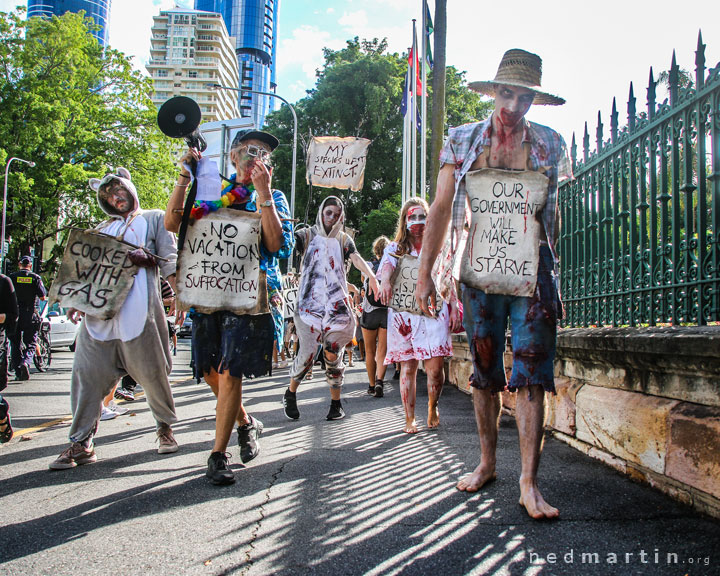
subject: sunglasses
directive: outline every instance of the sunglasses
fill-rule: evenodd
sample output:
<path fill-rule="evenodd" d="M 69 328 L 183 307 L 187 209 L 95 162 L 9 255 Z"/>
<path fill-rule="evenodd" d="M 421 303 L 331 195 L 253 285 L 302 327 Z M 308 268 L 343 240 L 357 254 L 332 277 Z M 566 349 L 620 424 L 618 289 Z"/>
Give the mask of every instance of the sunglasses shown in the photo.
<path fill-rule="evenodd" d="M 270 163 L 271 153 L 264 149 L 260 147 L 253 145 L 248 145 L 244 148 L 244 152 L 249 156 L 253 158 L 258 158 L 264 163 Z"/>

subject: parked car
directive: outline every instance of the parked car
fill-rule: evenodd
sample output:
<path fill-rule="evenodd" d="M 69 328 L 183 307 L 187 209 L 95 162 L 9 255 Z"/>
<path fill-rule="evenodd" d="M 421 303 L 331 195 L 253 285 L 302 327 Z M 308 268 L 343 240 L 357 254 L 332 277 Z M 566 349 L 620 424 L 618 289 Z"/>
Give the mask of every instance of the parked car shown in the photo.
<path fill-rule="evenodd" d="M 192 320 L 188 314 L 185 318 L 183 323 L 177 330 L 177 336 L 180 338 L 187 338 L 191 337 L 192 333 Z"/>
<path fill-rule="evenodd" d="M 67 346 L 71 351 L 75 351 L 75 346 L 79 324 L 74 324 L 67 318 L 67 309 L 62 307 L 57 302 L 48 307 L 47 301 L 41 301 L 40 304 L 39 314 L 43 322 L 49 322 L 50 326 L 50 344 L 51 348 L 57 348 Z"/>

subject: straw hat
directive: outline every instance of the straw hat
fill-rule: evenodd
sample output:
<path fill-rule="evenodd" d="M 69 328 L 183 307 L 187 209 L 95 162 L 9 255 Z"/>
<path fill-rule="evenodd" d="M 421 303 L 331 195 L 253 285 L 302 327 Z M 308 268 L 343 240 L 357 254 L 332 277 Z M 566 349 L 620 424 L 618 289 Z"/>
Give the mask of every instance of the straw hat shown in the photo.
<path fill-rule="evenodd" d="M 493 81 L 479 81 L 470 83 L 469 88 L 477 92 L 490 96 L 495 96 L 495 87 L 500 84 L 526 88 L 536 93 L 533 104 L 544 105 L 561 105 L 565 103 L 564 99 L 540 90 L 542 71 L 542 61 L 540 57 L 524 50 L 518 49 L 512 49 L 505 52 Z"/>

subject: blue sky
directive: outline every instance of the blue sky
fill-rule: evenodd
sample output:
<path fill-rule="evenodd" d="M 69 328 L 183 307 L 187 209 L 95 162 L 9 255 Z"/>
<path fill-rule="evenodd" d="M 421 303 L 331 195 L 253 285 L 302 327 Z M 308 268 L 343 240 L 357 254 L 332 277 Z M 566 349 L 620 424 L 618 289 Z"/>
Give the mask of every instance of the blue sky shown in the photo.
<path fill-rule="evenodd" d="M 533 107 L 527 116 L 532 120 L 554 127 L 569 141 L 574 130 L 581 140 L 584 121 L 588 121 L 592 141 L 599 109 L 608 128 L 613 97 L 617 97 L 621 123 L 624 118 L 629 85 L 633 81 L 639 109 L 643 109 L 649 69 L 652 65 L 656 73 L 669 67 L 674 48 L 681 67 L 693 70 L 698 30 L 702 28 L 709 68 L 720 62 L 720 2 L 713 0 L 606 0 L 602 3 L 591 3 L 581 0 L 556 0 L 544 3 L 529 0 L 483 3 L 473 0 L 448 0 L 447 62 L 466 72 L 468 80 L 489 80 L 493 78 L 503 52 L 510 48 L 524 48 L 543 57 L 543 87 L 569 100 L 563 107 Z M 280 0 L 278 63 L 278 93 L 293 102 L 314 86 L 314 72 L 323 62 L 322 47 L 341 48 L 350 37 L 387 37 L 391 51 L 403 52 L 411 43 L 411 18 L 421 18 L 421 0 Z M 112 46 L 134 56 L 136 64 L 141 70 L 149 55 L 149 38 L 153 15 L 174 5 L 173 0 L 112 0 L 110 40 Z M 7 11 L 17 4 L 18 0 L 0 0 L 0 11 Z M 182 5 L 189 6 L 191 1 L 180 0 Z M 435 2 L 429 0 L 432 13 Z"/>

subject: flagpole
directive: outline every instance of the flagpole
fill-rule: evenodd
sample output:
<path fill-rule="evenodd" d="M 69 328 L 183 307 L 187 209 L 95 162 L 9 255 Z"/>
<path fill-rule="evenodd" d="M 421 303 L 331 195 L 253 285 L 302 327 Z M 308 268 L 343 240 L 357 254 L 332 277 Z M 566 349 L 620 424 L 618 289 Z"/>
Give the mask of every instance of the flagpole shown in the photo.
<path fill-rule="evenodd" d="M 422 48 L 421 71 L 422 83 L 421 106 L 421 155 L 420 164 L 421 168 L 420 191 L 421 196 L 424 200 L 426 196 L 427 173 L 426 175 L 426 158 L 427 154 L 426 147 L 426 111 L 427 105 L 426 101 L 427 97 L 426 79 L 426 65 L 427 55 L 426 51 L 427 43 L 427 22 L 426 15 L 427 11 L 426 6 L 427 0 L 423 0 L 422 13 Z"/>
<path fill-rule="evenodd" d="M 403 129 L 402 152 L 402 192 L 401 205 L 405 204 L 408 184 L 408 163 L 407 156 L 409 152 L 408 139 L 407 119 L 408 115 L 407 106 L 403 118 Z M 406 81 L 403 89 L 405 93 L 402 98 L 407 99 L 407 93 L 408 87 L 407 80 L 408 76 L 406 72 Z"/>
<path fill-rule="evenodd" d="M 416 23 L 416 19 L 413 19 L 413 39 L 412 62 L 412 76 L 411 80 L 412 92 L 412 109 L 411 116 L 413 128 L 411 131 L 411 159 L 412 163 L 411 170 L 411 197 L 417 196 L 417 132 L 416 123 L 418 107 L 417 98 L 417 77 L 418 71 L 416 67 L 417 57 L 417 46 Z"/>

